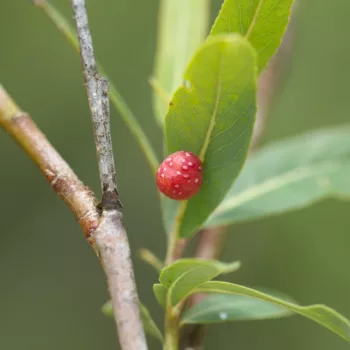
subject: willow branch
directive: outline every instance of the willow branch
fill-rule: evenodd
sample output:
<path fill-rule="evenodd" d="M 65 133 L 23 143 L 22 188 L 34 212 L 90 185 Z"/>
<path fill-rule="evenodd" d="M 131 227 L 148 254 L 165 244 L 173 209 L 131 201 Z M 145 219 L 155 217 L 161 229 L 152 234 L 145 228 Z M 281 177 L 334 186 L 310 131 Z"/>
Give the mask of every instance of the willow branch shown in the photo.
<path fill-rule="evenodd" d="M 96 207 L 97 201 L 94 195 L 90 189 L 84 185 L 39 129 L 27 113 L 23 112 L 14 102 L 2 86 L 0 84 L 0 125 L 8 134 L 12 136 L 28 155 L 36 164 L 49 182 L 54 191 L 66 204 L 75 216 L 87 238 L 89 238 L 91 234 L 99 225 L 100 216 Z"/>
<path fill-rule="evenodd" d="M 92 117 L 102 191 L 102 215 L 100 224 L 91 237 L 92 241 L 98 252 L 106 275 L 120 343 L 122 350 L 142 350 L 147 349 L 145 336 L 140 317 L 140 312 L 128 238 L 122 222 L 121 206 L 116 184 L 114 163 L 110 133 L 110 124 L 108 89 L 108 81 L 99 75 L 96 63 L 88 21 L 87 13 L 84 0 L 73 0 L 72 2 L 76 25 L 86 89 Z"/>

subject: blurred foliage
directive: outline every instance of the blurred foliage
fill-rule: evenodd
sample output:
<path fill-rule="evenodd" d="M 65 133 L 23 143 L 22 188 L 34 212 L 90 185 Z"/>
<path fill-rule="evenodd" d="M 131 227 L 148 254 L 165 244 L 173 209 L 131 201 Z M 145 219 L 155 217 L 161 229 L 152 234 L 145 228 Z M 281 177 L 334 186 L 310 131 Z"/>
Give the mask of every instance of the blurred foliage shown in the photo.
<path fill-rule="evenodd" d="M 101 313 L 100 308 L 107 298 L 103 273 L 76 222 L 63 203 L 56 198 L 37 169 L 7 135 L 0 131 L 0 205 L 1 219 L 0 274 L 1 278 L 0 301 L 0 348 L 8 350 L 115 349 L 116 338 L 113 322 Z M 0 80 L 22 108 L 30 112 L 34 119 L 83 180 L 98 193 L 99 186 L 91 124 L 78 56 L 45 15 L 27 0 L 0 1 Z M 348 266 L 350 237 L 348 228 L 350 224 L 350 204 L 328 201 L 307 210 L 232 228 L 229 241 L 225 247 L 224 260 L 242 260 L 243 266 L 235 275 L 235 282 L 250 285 L 262 285 L 288 293 L 302 304 L 324 303 L 350 317 Z M 350 2 L 346 0 L 301 0 L 296 16 L 295 46 L 284 83 L 273 109 L 264 142 L 324 125 L 347 122 L 349 113 L 348 92 L 350 49 L 348 42 Z M 118 0 L 94 1 L 88 0 L 88 7 L 95 46 L 98 57 L 144 127 L 160 155 L 162 151 L 161 133 L 152 116 L 151 91 L 147 81 L 153 70 L 155 48 L 158 1 L 137 1 L 137 12 L 134 2 Z M 159 323 L 162 313 L 153 295 L 152 286 L 158 279 L 153 269 L 137 259 L 137 249 L 147 247 L 160 256 L 164 256 L 165 236 L 161 223 L 158 200 L 152 176 L 141 152 L 115 111 L 112 110 L 112 125 L 119 186 L 124 206 L 125 220 L 133 250 L 139 293 Z M 298 349 L 341 350 L 349 348 L 347 343 L 309 321 L 294 317 L 290 319 L 210 326 L 206 349 L 226 349 L 228 343 L 242 350 L 260 348 L 293 350 Z M 52 0 L 72 19 L 69 1 Z M 220 7 L 220 0 L 213 0 L 212 19 Z M 157 341 L 150 340 L 150 349 L 158 349 Z"/>

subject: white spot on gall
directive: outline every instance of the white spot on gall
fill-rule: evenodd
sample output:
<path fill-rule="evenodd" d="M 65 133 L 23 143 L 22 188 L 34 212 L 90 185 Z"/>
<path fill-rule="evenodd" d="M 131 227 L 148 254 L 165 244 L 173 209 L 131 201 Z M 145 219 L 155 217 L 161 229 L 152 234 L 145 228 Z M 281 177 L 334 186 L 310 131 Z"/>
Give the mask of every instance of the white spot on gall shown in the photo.
<path fill-rule="evenodd" d="M 170 157 L 168 158 L 167 158 L 166 162 L 169 162 L 167 163 L 171 162 L 172 158 Z"/>
<path fill-rule="evenodd" d="M 175 184 L 174 186 L 175 188 L 179 188 L 179 184 Z"/>
<path fill-rule="evenodd" d="M 186 160 L 187 159 L 183 158 L 182 157 L 181 162 L 185 163 L 183 162 L 186 162 Z"/>
<path fill-rule="evenodd" d="M 187 152 L 185 153 L 186 157 L 190 157 L 190 154 Z"/>
<path fill-rule="evenodd" d="M 181 175 L 181 172 L 179 171 L 176 172 L 178 173 L 176 174 Z"/>
<path fill-rule="evenodd" d="M 198 182 L 199 184 L 199 179 L 197 177 L 194 182 L 197 184 Z"/>
<path fill-rule="evenodd" d="M 188 168 L 189 167 L 185 165 L 183 166 L 182 167 L 183 170 L 187 170 Z"/>
<path fill-rule="evenodd" d="M 190 166 L 193 166 L 193 163 L 192 162 L 188 162 L 189 167 Z"/>
<path fill-rule="evenodd" d="M 183 174 L 184 179 L 185 178 L 189 178 L 189 175 L 187 174 Z"/>
<path fill-rule="evenodd" d="M 181 196 L 182 194 L 182 192 L 180 192 L 177 194 Z"/>
<path fill-rule="evenodd" d="M 202 167 L 200 166 L 198 166 L 198 170 L 202 170 Z"/>
<path fill-rule="evenodd" d="M 164 176 L 164 172 L 161 176 L 163 179 L 165 175 Z"/>
<path fill-rule="evenodd" d="M 173 163 L 171 161 L 169 164 L 169 167 L 172 167 Z"/>
<path fill-rule="evenodd" d="M 163 171 L 164 172 L 168 169 L 166 168 L 164 168 Z"/>

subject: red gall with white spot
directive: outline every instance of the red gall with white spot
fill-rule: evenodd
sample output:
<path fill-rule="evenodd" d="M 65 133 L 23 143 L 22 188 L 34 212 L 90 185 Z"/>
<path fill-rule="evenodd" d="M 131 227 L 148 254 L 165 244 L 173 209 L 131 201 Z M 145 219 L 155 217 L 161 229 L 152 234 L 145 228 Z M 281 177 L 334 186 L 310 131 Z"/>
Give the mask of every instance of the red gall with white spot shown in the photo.
<path fill-rule="evenodd" d="M 157 186 L 162 193 L 168 197 L 175 200 L 187 200 L 197 194 L 200 189 L 203 182 L 202 173 L 202 162 L 196 155 L 190 152 L 182 151 L 178 151 L 168 156 L 160 166 L 157 172 L 156 177 Z"/>

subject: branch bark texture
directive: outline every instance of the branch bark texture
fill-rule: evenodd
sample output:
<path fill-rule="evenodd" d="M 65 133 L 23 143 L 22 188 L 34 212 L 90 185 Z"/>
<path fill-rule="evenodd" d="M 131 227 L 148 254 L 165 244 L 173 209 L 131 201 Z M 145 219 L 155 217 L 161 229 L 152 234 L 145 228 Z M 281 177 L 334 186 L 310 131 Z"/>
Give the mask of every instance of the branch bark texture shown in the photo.
<path fill-rule="evenodd" d="M 91 236 L 92 243 L 96 248 L 101 260 L 107 279 L 120 343 L 122 350 L 142 350 L 147 349 L 145 336 L 140 317 L 140 312 L 128 238 L 122 222 L 121 206 L 117 190 L 114 162 L 110 132 L 110 122 L 108 88 L 108 81 L 99 75 L 97 68 L 84 0 L 72 0 L 79 44 L 86 89 L 92 117 L 102 191 L 102 216 L 99 226 Z"/>
<path fill-rule="evenodd" d="M 0 126 L 12 136 L 28 155 L 36 164 L 48 180 L 56 194 L 62 199 L 74 214 L 87 238 L 89 238 L 92 232 L 99 226 L 100 216 L 96 208 L 97 201 L 92 191 L 81 182 L 77 176 L 55 149 L 36 125 L 27 113 L 23 112 L 13 101 L 4 88 L 0 84 Z"/>

